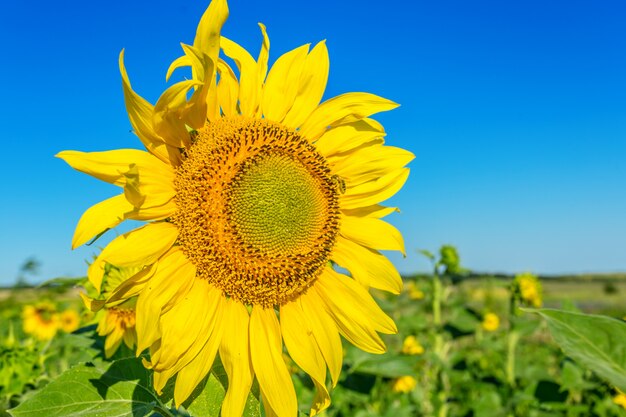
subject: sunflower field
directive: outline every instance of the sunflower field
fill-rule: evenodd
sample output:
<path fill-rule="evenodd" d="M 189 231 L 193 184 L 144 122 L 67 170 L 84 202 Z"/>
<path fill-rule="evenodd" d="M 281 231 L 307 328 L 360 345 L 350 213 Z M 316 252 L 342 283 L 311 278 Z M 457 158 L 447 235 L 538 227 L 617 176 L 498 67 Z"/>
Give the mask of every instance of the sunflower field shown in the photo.
<path fill-rule="evenodd" d="M 371 354 L 344 343 L 343 364 L 337 385 L 331 388 L 331 405 L 319 415 L 339 416 L 626 416 L 626 396 L 619 390 L 624 388 L 626 323 L 618 319 L 626 314 L 623 298 L 626 281 L 615 277 L 602 280 L 549 278 L 542 280 L 526 272 L 511 278 L 473 275 L 461 267 L 455 248 L 444 245 L 436 256 L 424 250 L 424 256 L 433 261 L 433 274 L 405 278 L 403 293 L 394 297 L 377 290 L 376 297 L 398 326 L 398 334 L 385 336 L 386 354 Z M 154 389 L 152 372 L 143 366 L 147 354 L 135 355 L 136 336 L 132 303 L 94 313 L 87 309 L 77 293 L 94 292 L 87 279 L 51 281 L 38 288 L 25 287 L 2 290 L 0 301 L 0 416 L 219 416 L 228 384 L 227 374 L 219 358 L 188 400 L 177 406 L 173 401 L 174 384 L 170 380 L 160 395 Z M 298 398 L 300 416 L 308 416 L 315 399 L 315 384 L 287 354 L 283 354 Z M 265 416 L 259 389 L 255 382 L 242 410 L 245 416 Z M 126 278 L 119 268 L 109 267 L 106 274 L 113 282 Z M 579 307 L 604 315 L 582 313 Z"/>

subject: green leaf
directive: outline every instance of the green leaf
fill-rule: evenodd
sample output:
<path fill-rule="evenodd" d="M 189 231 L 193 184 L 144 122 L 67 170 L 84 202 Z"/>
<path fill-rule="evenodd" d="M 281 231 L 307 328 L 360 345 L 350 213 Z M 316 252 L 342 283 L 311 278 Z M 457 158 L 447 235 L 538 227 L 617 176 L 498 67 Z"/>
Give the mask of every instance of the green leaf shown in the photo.
<path fill-rule="evenodd" d="M 195 389 L 191 395 L 191 399 L 186 401 L 183 405 L 188 413 L 192 416 L 205 417 L 219 417 L 221 407 L 225 394 L 225 389 L 213 373 L 210 373 Z"/>
<path fill-rule="evenodd" d="M 393 356 L 389 353 L 385 354 L 372 357 L 372 358 L 355 364 L 351 371 L 366 374 L 376 375 L 384 377 L 393 378 L 414 374 L 416 365 L 419 360 L 416 356 Z"/>
<path fill-rule="evenodd" d="M 75 286 L 80 285 L 86 281 L 86 277 L 57 277 L 45 281 L 40 284 L 35 287 L 37 288 L 56 287 L 65 288 L 70 288 Z"/>
<path fill-rule="evenodd" d="M 430 261 L 434 261 L 436 256 L 429 251 L 427 250 L 418 250 L 418 253 L 424 256 L 430 260 Z"/>
<path fill-rule="evenodd" d="M 561 372 L 561 376 L 560 391 L 577 391 L 581 390 L 585 387 L 585 383 L 584 379 L 583 372 L 580 368 L 571 361 L 568 360 L 563 364 Z"/>
<path fill-rule="evenodd" d="M 551 333 L 557 344 L 563 349 L 566 354 L 600 376 L 622 391 L 626 391 L 626 323 L 606 316 L 589 315 L 550 309 L 542 309 L 540 310 L 525 310 L 538 313 L 546 319 Z"/>
<path fill-rule="evenodd" d="M 160 403 L 158 398 L 151 388 L 149 373 L 143 366 L 140 359 L 134 358 L 128 358 L 110 363 L 100 361 L 92 363 L 80 364 L 68 370 L 20 405 L 9 411 L 13 417 L 88 417 L 92 416 L 139 417 L 146 416 Z"/>
<path fill-rule="evenodd" d="M 481 394 L 477 398 L 473 403 L 472 407 L 475 417 L 492 417 L 505 415 L 502 406 L 502 401 L 500 396 L 495 389 L 489 389 L 481 387 L 482 389 L 476 391 Z"/>
<path fill-rule="evenodd" d="M 228 386 L 228 377 L 218 356 L 216 357 L 211 372 L 195 389 L 188 400 L 183 403 L 183 409 L 193 417 L 219 417 L 222 403 Z M 255 383 L 252 388 L 243 411 L 242 417 L 261 417 L 258 385 Z M 170 387 L 166 387 L 166 392 L 171 390 L 173 393 L 173 383 Z M 165 392 L 166 398 L 169 394 Z"/>

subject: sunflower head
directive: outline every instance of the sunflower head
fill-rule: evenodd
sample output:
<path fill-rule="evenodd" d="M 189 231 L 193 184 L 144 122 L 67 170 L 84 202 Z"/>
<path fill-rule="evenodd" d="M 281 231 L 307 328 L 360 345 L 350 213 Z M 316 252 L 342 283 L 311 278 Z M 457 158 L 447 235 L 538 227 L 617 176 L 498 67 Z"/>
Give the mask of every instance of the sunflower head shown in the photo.
<path fill-rule="evenodd" d="M 424 353 L 424 348 L 419 342 L 415 336 L 411 335 L 405 338 L 403 342 L 402 353 L 409 355 L 420 355 Z"/>
<path fill-rule="evenodd" d="M 311 377 L 317 393 L 310 407 L 313 416 L 330 405 L 327 379 L 337 384 L 343 355 L 340 335 L 366 352 L 383 353 L 386 349 L 379 333 L 397 333 L 396 326 L 369 294 L 370 287 L 400 294 L 403 283 L 396 269 L 380 251 L 405 251 L 401 233 L 382 219 L 398 209 L 379 205 L 400 190 L 409 175 L 405 166 L 414 157 L 409 151 L 385 145 L 385 128 L 369 116 L 398 107 L 393 102 L 369 93 L 348 93 L 320 102 L 327 84 L 329 59 L 325 42 L 301 46 L 282 55 L 269 67 L 269 40 L 265 26 L 260 25 L 263 39 L 257 59 L 241 46 L 220 34 L 229 10 L 224 0 L 213 0 L 200 21 L 193 44 L 183 44 L 183 55 L 172 62 L 167 78 L 180 67 L 191 67 L 191 78 L 168 87 L 153 106 L 133 90 L 120 53 L 120 65 L 126 106 L 132 127 L 146 150 L 129 149 L 88 153 L 68 150 L 57 155 L 76 169 L 120 187 L 123 192 L 88 209 L 79 221 L 72 244 L 78 246 L 127 219 L 145 221 L 145 225 L 112 240 L 89 267 L 88 276 L 101 297 L 86 302 L 92 310 L 104 308 L 108 317 L 98 330 L 119 345 L 122 329 L 133 327 L 127 308 L 134 303 L 137 354 L 148 348 L 155 389 L 160 392 L 170 378 L 176 376 L 174 403 L 183 403 L 210 370 L 218 353 L 230 380 L 222 408 L 222 416 L 240 416 L 255 378 L 268 415 L 296 415 L 297 409 L 295 390 L 283 356 L 284 346 L 293 362 Z M 113 284 L 111 269 L 135 269 Z M 350 274 L 338 272 L 336 264 Z"/>
<path fill-rule="evenodd" d="M 59 314 L 58 313 L 55 305 L 49 302 L 43 301 L 32 305 L 26 305 L 23 309 L 22 313 L 23 323 L 23 328 L 24 332 L 31 335 L 40 340 L 44 341 L 52 339 L 56 334 L 60 326 Z"/>
<path fill-rule="evenodd" d="M 59 325 L 62 330 L 67 333 L 70 333 L 78 329 L 80 325 L 80 317 L 77 311 L 71 309 L 67 309 L 59 314 Z"/>
<path fill-rule="evenodd" d="M 328 261 L 339 227 L 339 190 L 327 162 L 305 138 L 275 122 L 239 116 L 220 119 L 207 125 L 199 131 L 175 177 L 177 211 L 171 220 L 180 230 L 178 239 L 182 250 L 197 269 L 197 274 L 234 299 L 245 304 L 270 307 L 292 301 L 310 286 Z"/>
<path fill-rule="evenodd" d="M 496 331 L 499 328 L 500 324 L 500 320 L 498 316 L 494 313 L 489 312 L 484 315 L 483 320 L 481 324 L 481 326 L 485 331 L 492 332 Z"/>
<path fill-rule="evenodd" d="M 540 307 L 542 304 L 542 287 L 538 277 L 531 273 L 526 272 L 516 275 L 513 284 L 514 295 L 515 293 L 523 303 L 535 307 Z"/>
<path fill-rule="evenodd" d="M 97 327 L 97 331 L 100 336 L 105 336 L 105 357 L 110 358 L 117 350 L 123 341 L 126 346 L 131 349 L 135 347 L 136 343 L 135 318 L 135 307 L 134 309 L 135 300 L 131 299 L 120 305 L 105 308 Z"/>
<path fill-rule="evenodd" d="M 392 388 L 393 392 L 400 393 L 408 393 L 412 391 L 417 385 L 417 381 L 414 377 L 410 376 L 402 376 L 402 377 L 395 379 L 392 384 Z"/>

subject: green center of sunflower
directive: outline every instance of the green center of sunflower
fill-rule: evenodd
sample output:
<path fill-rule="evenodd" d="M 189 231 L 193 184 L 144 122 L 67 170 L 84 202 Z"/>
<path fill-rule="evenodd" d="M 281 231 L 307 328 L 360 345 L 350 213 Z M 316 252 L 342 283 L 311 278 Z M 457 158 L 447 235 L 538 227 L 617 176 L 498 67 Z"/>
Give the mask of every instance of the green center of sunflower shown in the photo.
<path fill-rule="evenodd" d="M 182 165 L 178 168 L 175 181 L 177 210 L 171 221 L 179 227 L 179 245 L 196 268 L 197 275 L 223 291 L 225 295 L 249 305 L 275 306 L 293 300 L 312 285 L 328 262 L 339 228 L 339 186 L 326 161 L 306 139 L 277 123 L 244 117 L 222 118 L 209 124 L 197 133 Z"/>
<path fill-rule="evenodd" d="M 319 234 L 324 225 L 325 198 L 317 183 L 302 163 L 287 154 L 262 155 L 247 161 L 242 165 L 239 176 L 230 187 L 230 196 L 227 207 L 236 231 L 241 237 L 243 242 L 257 248 L 267 254 L 278 254 L 303 249 Z"/>

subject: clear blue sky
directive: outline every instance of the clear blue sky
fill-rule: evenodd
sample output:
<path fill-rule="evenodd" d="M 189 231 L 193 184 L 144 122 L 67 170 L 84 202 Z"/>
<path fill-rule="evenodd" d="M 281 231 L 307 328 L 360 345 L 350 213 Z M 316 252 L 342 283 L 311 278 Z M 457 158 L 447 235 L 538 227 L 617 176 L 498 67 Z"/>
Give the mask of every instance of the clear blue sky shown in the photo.
<path fill-rule="evenodd" d="M 327 39 L 331 60 L 331 72 L 326 98 L 347 91 L 370 91 L 402 103 L 402 107 L 379 118 L 387 127 L 389 144 L 408 148 L 416 154 L 407 186 L 390 202 L 403 210 L 389 219 L 404 232 L 409 257 L 391 257 L 402 272 L 422 270 L 428 266 L 414 251 L 419 248 L 435 249 L 443 243 L 457 244 L 467 268 L 484 271 L 533 271 L 543 273 L 626 270 L 626 7 L 624 1 L 419 1 L 320 0 L 305 2 L 270 0 L 259 2 L 232 0 L 224 34 L 256 52 L 260 46 L 259 21 L 266 24 L 271 38 L 271 59 L 301 44 Z M 116 57 L 125 47 L 127 66 L 134 88 L 153 103 L 164 88 L 164 74 L 171 60 L 180 55 L 179 41 L 192 43 L 197 23 L 208 2 L 121 1 L 99 2 L 79 1 L 53 2 L 37 0 L 8 2 L 0 16 L 2 47 L 0 120 L 4 150 L 0 231 L 0 284 L 12 283 L 23 260 L 33 255 L 44 263 L 39 279 L 85 273 L 85 260 L 97 251 L 93 246 L 70 252 L 72 231 L 83 210 L 118 191 L 70 168 L 52 155 L 63 149 L 90 151 L 141 146 L 132 133 L 124 108 Z"/>

